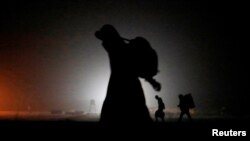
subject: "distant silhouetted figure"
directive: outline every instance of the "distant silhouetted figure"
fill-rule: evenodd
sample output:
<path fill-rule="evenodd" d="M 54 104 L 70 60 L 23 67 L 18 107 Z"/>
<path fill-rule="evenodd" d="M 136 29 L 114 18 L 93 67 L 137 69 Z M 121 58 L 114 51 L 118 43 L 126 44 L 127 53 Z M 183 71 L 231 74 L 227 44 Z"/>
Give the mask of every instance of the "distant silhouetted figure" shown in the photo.
<path fill-rule="evenodd" d="M 181 111 L 180 116 L 178 120 L 180 122 L 182 119 L 185 113 L 187 115 L 190 121 L 192 121 L 192 120 L 189 110 L 190 108 L 194 108 L 195 107 L 192 96 L 191 95 L 191 94 L 184 95 L 180 94 L 179 97 L 179 103 L 178 107 L 179 107 Z"/>
<path fill-rule="evenodd" d="M 162 99 L 162 98 L 157 95 L 155 97 L 158 102 L 158 108 L 156 112 L 155 113 L 155 118 L 156 122 L 158 122 L 158 118 L 160 118 L 164 123 L 164 119 L 165 113 L 164 114 L 165 105 Z"/>
<path fill-rule="evenodd" d="M 116 125 L 132 123 L 137 123 L 141 125 L 147 123 L 151 123 L 152 121 L 147 107 L 145 101 L 145 99 L 142 87 L 138 77 L 139 77 L 136 61 L 136 53 L 131 46 L 131 41 L 127 39 L 122 38 L 117 31 L 112 25 L 104 25 L 100 30 L 95 33 L 95 36 L 102 41 L 102 45 L 107 52 L 109 57 L 110 63 L 111 73 L 108 85 L 107 93 L 102 107 L 100 121 L 102 123 L 108 123 L 108 125 Z M 148 76 L 146 80 L 152 84 L 156 90 L 160 90 L 160 84 L 157 82 L 152 77 Z"/>
<path fill-rule="evenodd" d="M 96 100 L 92 99 L 90 101 L 89 113 L 96 113 L 97 112 L 96 107 L 95 101 Z"/>

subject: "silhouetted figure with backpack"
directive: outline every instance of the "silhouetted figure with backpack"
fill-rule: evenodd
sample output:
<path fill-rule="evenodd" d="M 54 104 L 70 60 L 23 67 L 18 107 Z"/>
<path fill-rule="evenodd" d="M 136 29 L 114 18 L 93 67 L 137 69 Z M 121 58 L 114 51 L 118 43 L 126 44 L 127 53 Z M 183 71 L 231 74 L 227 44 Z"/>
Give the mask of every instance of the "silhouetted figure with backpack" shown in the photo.
<path fill-rule="evenodd" d="M 164 114 L 165 105 L 162 99 L 162 98 L 157 95 L 155 97 L 158 102 L 158 108 L 156 112 L 155 113 L 155 118 L 156 122 L 158 122 L 158 118 L 160 118 L 162 122 L 166 121 L 164 120 L 165 112 Z"/>
<path fill-rule="evenodd" d="M 182 119 L 185 114 L 187 115 L 190 121 L 192 121 L 192 118 L 189 111 L 190 108 L 194 108 L 195 107 L 192 96 L 193 95 L 189 94 L 184 95 L 180 94 L 179 97 L 179 103 L 178 107 L 179 107 L 181 111 L 180 116 L 178 120 L 178 122 L 181 122 Z"/>
<path fill-rule="evenodd" d="M 101 111 L 100 122 L 109 126 L 112 125 L 129 125 L 133 122 L 133 125 L 145 125 L 152 122 L 148 109 L 146 105 L 145 98 L 142 87 L 140 81 L 138 77 L 144 78 L 144 79 L 152 84 L 155 89 L 159 91 L 161 87 L 159 83 L 152 77 L 157 74 L 157 69 L 153 68 L 152 74 L 147 67 L 142 68 L 138 68 L 138 58 L 142 58 L 143 50 L 138 49 L 138 44 L 141 48 L 144 44 L 146 40 L 143 40 L 140 44 L 137 39 L 128 40 L 121 37 L 115 28 L 111 25 L 104 25 L 100 30 L 95 33 L 95 36 L 102 41 L 102 45 L 107 52 L 109 57 L 110 65 L 111 72 L 106 95 Z M 157 60 L 156 58 L 151 60 Z M 140 75 L 143 74 L 143 77 Z"/>

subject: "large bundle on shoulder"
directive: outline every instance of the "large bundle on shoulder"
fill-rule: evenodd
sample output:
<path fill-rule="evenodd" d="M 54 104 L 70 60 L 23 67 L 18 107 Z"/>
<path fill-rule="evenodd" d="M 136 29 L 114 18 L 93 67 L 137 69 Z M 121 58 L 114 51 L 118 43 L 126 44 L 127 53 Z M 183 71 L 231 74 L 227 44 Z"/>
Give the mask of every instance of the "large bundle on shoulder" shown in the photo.
<path fill-rule="evenodd" d="M 133 68 L 139 77 L 147 79 L 154 77 L 158 72 L 158 59 L 156 51 L 154 50 L 146 39 L 142 37 L 137 37 L 134 39 L 129 40 L 129 46 L 130 46 L 132 50 L 133 64 L 134 64 Z"/>
<path fill-rule="evenodd" d="M 191 109 L 196 107 L 194 101 L 193 102 L 193 98 L 191 94 L 191 93 L 184 95 L 184 98 L 188 106 L 188 108 L 192 108 Z"/>

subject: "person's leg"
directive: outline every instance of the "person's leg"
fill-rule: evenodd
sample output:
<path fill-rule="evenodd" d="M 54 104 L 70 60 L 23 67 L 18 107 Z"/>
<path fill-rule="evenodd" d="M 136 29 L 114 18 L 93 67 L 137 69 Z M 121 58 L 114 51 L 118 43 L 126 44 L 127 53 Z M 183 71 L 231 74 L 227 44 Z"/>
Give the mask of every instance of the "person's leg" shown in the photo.
<path fill-rule="evenodd" d="M 163 115 L 161 118 L 162 122 L 165 122 L 164 117 Z"/>
<path fill-rule="evenodd" d="M 192 118 L 189 111 L 187 112 L 186 113 L 190 121 L 192 122 Z"/>
<path fill-rule="evenodd" d="M 178 122 L 181 122 L 182 118 L 183 118 L 184 112 L 181 112 L 180 116 L 178 120 Z"/>
<path fill-rule="evenodd" d="M 163 110 L 162 109 L 161 118 L 162 122 L 166 121 L 164 120 L 165 114 Z"/>
<path fill-rule="evenodd" d="M 158 120 L 157 111 L 155 114 L 155 121 L 158 122 Z"/>

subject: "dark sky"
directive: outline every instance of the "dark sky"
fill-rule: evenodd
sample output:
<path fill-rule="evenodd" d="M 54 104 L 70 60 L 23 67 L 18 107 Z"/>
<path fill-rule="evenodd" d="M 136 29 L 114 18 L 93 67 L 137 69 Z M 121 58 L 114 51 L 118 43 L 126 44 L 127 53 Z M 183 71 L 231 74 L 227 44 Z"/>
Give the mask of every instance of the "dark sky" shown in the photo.
<path fill-rule="evenodd" d="M 142 80 L 148 106 L 155 107 L 157 103 L 154 98 L 154 94 L 159 94 L 164 100 L 167 107 L 175 108 L 178 103 L 178 94 L 192 93 L 198 110 L 205 112 L 217 111 L 223 107 L 227 108 L 230 113 L 237 114 L 244 114 L 244 107 L 246 103 L 246 94 L 243 90 L 243 77 L 247 77 L 244 72 L 245 68 L 242 64 L 240 38 L 243 28 L 241 23 L 244 17 L 244 10 L 239 3 L 217 3 L 193 1 L 139 0 L 91 0 L 49 1 L 45 0 L 41 1 L 27 2 L 24 1 L 1 3 L 0 15 L 0 110 L 21 110 L 30 105 L 33 110 L 70 109 L 84 110 L 88 109 L 90 99 L 95 99 L 99 109 L 105 96 L 108 81 L 110 73 L 107 54 L 94 34 L 101 26 L 108 23 L 114 25 L 122 37 L 133 38 L 137 36 L 144 36 L 158 53 L 159 57 L 159 74 L 156 78 L 163 84 L 161 93 L 154 92 L 150 86 Z"/>

